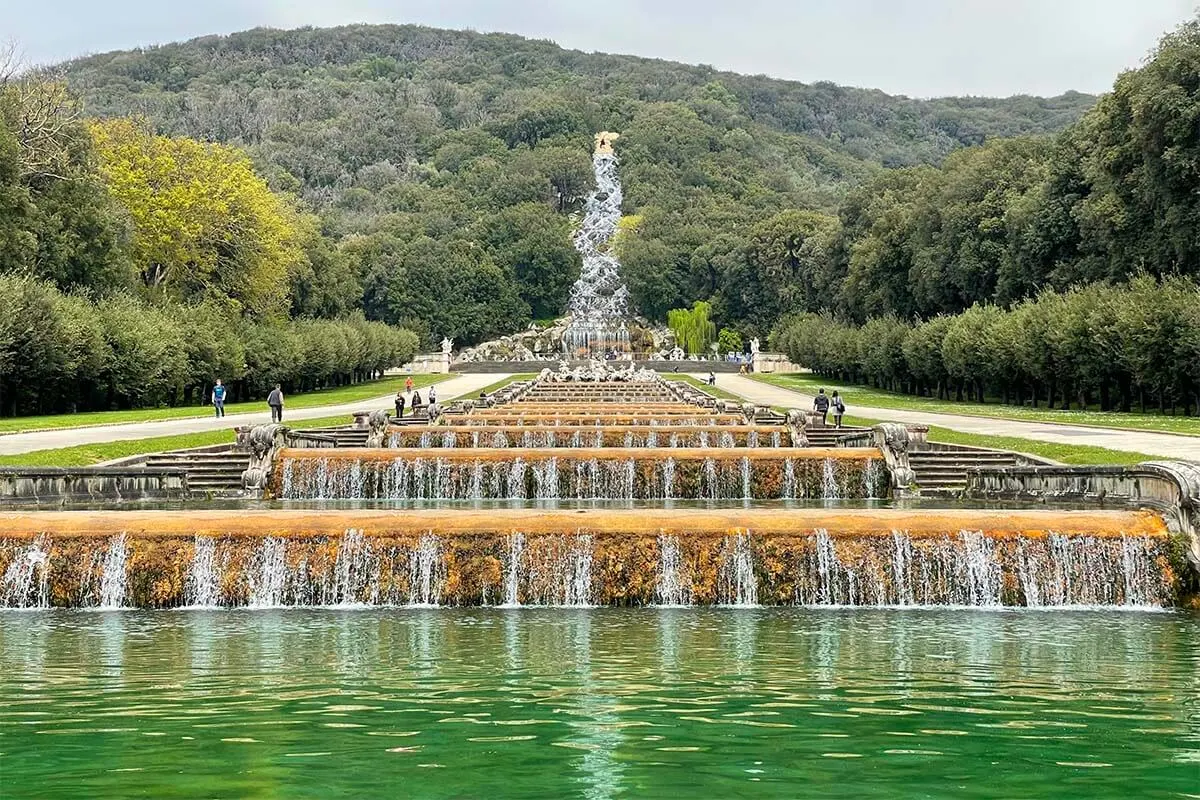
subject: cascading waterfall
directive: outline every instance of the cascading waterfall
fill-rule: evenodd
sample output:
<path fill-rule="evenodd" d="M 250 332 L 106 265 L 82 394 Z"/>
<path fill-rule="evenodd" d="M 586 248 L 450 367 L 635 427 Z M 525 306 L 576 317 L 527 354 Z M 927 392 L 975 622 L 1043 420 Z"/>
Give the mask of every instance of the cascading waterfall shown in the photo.
<path fill-rule="evenodd" d="M 520 599 L 519 595 L 522 557 L 524 553 L 525 537 L 521 532 L 513 532 L 508 535 L 508 556 L 506 567 L 504 602 L 504 607 L 516 607 L 520 605 Z"/>
<path fill-rule="evenodd" d="M 961 531 L 960 535 L 963 545 L 964 558 L 962 562 L 961 582 L 967 589 L 969 600 L 968 605 L 977 606 L 989 606 L 1000 605 L 1000 566 L 996 558 L 994 541 L 978 531 Z"/>
<path fill-rule="evenodd" d="M 896 591 L 895 601 L 898 605 L 907 606 L 913 603 L 910 572 L 912 559 L 912 547 L 909 537 L 899 532 L 893 531 L 892 536 L 893 546 L 892 575 Z"/>
<path fill-rule="evenodd" d="M 664 500 L 672 500 L 674 496 L 675 461 L 672 457 L 667 457 L 663 462 L 663 488 Z"/>
<path fill-rule="evenodd" d="M 253 608 L 272 608 L 287 605 L 286 590 L 289 576 L 286 560 L 287 541 L 281 538 L 267 537 L 262 540 L 255 557 L 255 562 L 248 576 L 249 590 L 249 606 Z"/>
<path fill-rule="evenodd" d="M 754 556 L 749 533 L 738 533 L 725 537 L 718 576 L 718 602 L 724 605 L 743 607 L 758 606 L 758 593 L 757 578 L 754 571 Z"/>
<path fill-rule="evenodd" d="M 329 606 L 348 606 L 376 604 L 379 600 L 379 563 L 371 545 L 359 529 L 347 529 L 339 543 L 331 582 L 322 593 L 321 604 Z"/>
<path fill-rule="evenodd" d="M 219 607 L 220 603 L 220 571 L 217 564 L 216 541 L 213 537 L 196 535 L 194 544 L 195 548 L 193 559 L 189 567 L 185 584 L 185 604 L 190 607 L 203 608 Z"/>
<path fill-rule="evenodd" d="M 441 589 L 445 578 L 444 571 L 444 563 L 441 556 L 441 541 L 437 535 L 430 533 L 421 536 L 416 547 L 409 556 L 409 583 L 408 606 L 433 607 L 440 605 Z"/>
<path fill-rule="evenodd" d="M 1019 536 L 995 535 L 974 530 L 935 534 L 903 531 L 848 535 L 818 527 L 810 532 L 762 533 L 644 533 L 597 534 L 593 529 L 570 534 L 538 529 L 501 534 L 370 533 L 353 527 L 330 539 L 319 536 L 128 538 L 123 536 L 55 541 L 45 535 L 14 544 L 0 542 L 5 607 L 58 606 L 243 606 L 265 608 L 298 606 L 439 605 L 449 589 L 455 605 L 472 605 L 494 597 L 507 605 L 690 604 L 752 605 L 756 603 L 829 606 L 1098 607 L 1154 607 L 1171 602 L 1173 574 L 1167 566 L 1170 544 L 1164 536 L 1060 534 L 1053 531 Z M 657 573 L 652 580 L 629 572 L 647 564 Z M 160 576 L 172 574 L 184 577 L 175 587 Z"/>
<path fill-rule="evenodd" d="M 795 465 L 793 459 L 786 459 L 784 463 L 784 470 L 783 485 L 781 493 L 783 498 L 788 499 L 796 499 L 796 484 Z"/>
<path fill-rule="evenodd" d="M 47 567 L 49 556 L 47 537 L 43 534 L 37 537 L 25 546 L 18 549 L 0 581 L 0 603 L 6 608 L 44 608 L 49 606 L 48 571 Z"/>
<path fill-rule="evenodd" d="M 592 536 L 586 535 L 577 535 L 567 550 L 561 572 L 563 587 L 562 606 L 591 607 L 593 548 Z"/>
<path fill-rule="evenodd" d="M 692 577 L 685 572 L 685 566 L 678 538 L 674 535 L 660 534 L 658 538 L 659 558 L 659 567 L 656 588 L 658 604 L 667 607 L 682 607 L 692 605 Z"/>
<path fill-rule="evenodd" d="M 838 480 L 834 460 L 826 458 L 823 465 L 822 494 L 823 498 L 832 499 L 841 498 L 843 495 Z"/>
<path fill-rule="evenodd" d="M 111 539 L 102 561 L 97 607 L 103 609 L 115 609 L 123 607 L 127 591 L 127 541 L 125 533 L 120 533 Z"/>
<path fill-rule="evenodd" d="M 572 287 L 569 302 L 570 322 L 563 336 L 563 347 L 569 357 L 600 355 L 612 349 L 627 353 L 630 345 L 629 333 L 625 321 L 628 317 L 628 291 L 620 277 L 618 260 L 608 249 L 609 242 L 616 230 L 621 214 L 622 190 L 617 171 L 618 161 L 611 152 L 596 152 L 593 157 L 593 168 L 597 187 L 585 200 L 585 213 L 575 238 L 575 245 L 582 258 L 581 274 Z"/>
<path fill-rule="evenodd" d="M 863 493 L 866 498 L 873 499 L 879 497 L 879 487 L 885 478 L 883 467 L 879 459 L 868 458 L 863 474 Z"/>

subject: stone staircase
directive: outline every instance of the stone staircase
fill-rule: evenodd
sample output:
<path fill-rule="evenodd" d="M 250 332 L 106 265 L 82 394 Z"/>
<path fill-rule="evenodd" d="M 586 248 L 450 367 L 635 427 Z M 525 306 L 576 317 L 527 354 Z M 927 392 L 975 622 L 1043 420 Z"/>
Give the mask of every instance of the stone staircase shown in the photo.
<path fill-rule="evenodd" d="M 182 471 L 186 475 L 189 492 L 194 495 L 213 494 L 229 494 L 238 492 L 242 489 L 241 475 L 248 465 L 248 456 L 246 452 L 231 449 L 220 451 L 179 451 L 148 455 L 143 466 L 168 468 Z"/>
<path fill-rule="evenodd" d="M 946 447 L 942 449 L 909 452 L 910 464 L 916 476 L 916 482 L 922 495 L 956 493 L 965 489 L 967 472 L 972 469 L 1009 467 L 1029 464 L 1030 459 L 1008 452 Z"/>
<path fill-rule="evenodd" d="M 332 426 L 328 427 L 306 429 L 302 432 L 332 437 L 336 443 L 336 447 L 364 447 L 370 431 L 365 428 L 357 428 L 350 426 Z M 424 424 L 428 420 L 406 417 L 403 424 Z M 416 420 L 410 423 L 408 419 Z M 394 420 L 392 424 L 397 424 Z"/>
<path fill-rule="evenodd" d="M 845 426 L 839 430 L 833 427 L 819 428 L 806 428 L 805 433 L 811 447 L 831 448 L 839 446 L 838 440 L 845 436 L 869 433 L 869 428 Z"/>

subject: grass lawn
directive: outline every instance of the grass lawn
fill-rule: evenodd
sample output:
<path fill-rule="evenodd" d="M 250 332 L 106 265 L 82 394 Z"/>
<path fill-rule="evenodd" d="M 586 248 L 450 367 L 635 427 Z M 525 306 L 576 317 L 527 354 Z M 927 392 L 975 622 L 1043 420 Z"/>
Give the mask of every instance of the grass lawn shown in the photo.
<path fill-rule="evenodd" d="M 937 442 L 1012 451 L 1045 458 L 1068 465 L 1128 465 L 1159 458 L 1152 455 L 1110 449 L 1086 445 L 1067 445 L 1017 437 L 993 436 L 963 432 L 931 425 L 928 436 L 930 441 Z M 845 425 L 869 427 L 878 424 L 880 420 L 871 419 L 847 415 L 844 420 Z"/>
<path fill-rule="evenodd" d="M 663 375 L 664 379 L 671 381 L 678 381 L 686 383 L 703 390 L 715 397 L 720 399 L 733 400 L 740 403 L 745 402 L 745 398 L 721 388 L 719 385 L 715 386 L 710 386 L 705 382 L 690 375 L 680 374 L 672 374 L 668 375 Z M 720 377 L 718 377 L 718 385 L 720 381 Z"/>
<path fill-rule="evenodd" d="M 1070 411 L 969 402 L 940 401 L 934 398 L 910 396 L 851 384 L 843 384 L 810 374 L 754 375 L 754 379 L 784 388 L 814 394 L 818 388 L 824 387 L 828 393 L 836 389 L 845 396 L 848 406 L 944 413 L 1042 423 L 1057 423 L 1200 436 L 1200 417 L 1167 416 L 1155 414 L 1089 411 Z"/>
<path fill-rule="evenodd" d="M 57 467 L 87 466 L 135 455 L 229 443 L 235 438 L 231 429 L 217 430 L 142 439 L 98 443 L 9 455 L 0 455 L 0 467 L 24 466 Z M 350 421 L 347 415 L 340 414 L 334 416 L 303 420 L 288 424 L 293 430 L 346 424 Z"/>
<path fill-rule="evenodd" d="M 26 417 L 0 418 L 0 434 L 89 426 L 211 416 L 214 412 L 210 405 L 118 411 L 94 412 Z M 353 385 L 286 396 L 286 409 L 293 410 L 339 404 L 371 399 L 394 393 L 402 389 L 408 376 L 399 375 Z M 262 411 L 266 409 L 265 399 L 226 405 L 226 414 Z M 447 375 L 413 375 L 415 387 L 424 387 L 451 377 Z"/>
<path fill-rule="evenodd" d="M 531 380 L 537 377 L 537 373 L 517 373 L 488 385 L 481 389 L 481 392 L 490 394 L 512 383 L 527 380 Z M 464 397 L 461 399 L 474 399 L 472 398 Z M 475 397 L 479 396 L 476 393 Z"/>

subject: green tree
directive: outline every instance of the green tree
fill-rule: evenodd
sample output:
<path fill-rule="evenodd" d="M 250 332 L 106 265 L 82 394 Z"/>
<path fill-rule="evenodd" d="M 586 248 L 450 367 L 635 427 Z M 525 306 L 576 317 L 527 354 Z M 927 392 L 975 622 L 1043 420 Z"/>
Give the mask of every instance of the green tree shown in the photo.
<path fill-rule="evenodd" d="M 698 300 L 691 309 L 675 309 L 668 312 L 668 325 L 675 336 L 677 344 L 690 355 L 707 355 L 709 346 L 716 338 L 717 333 L 715 324 L 710 321 L 711 305 Z"/>
<path fill-rule="evenodd" d="M 270 315 L 284 310 L 289 276 L 303 256 L 296 212 L 255 174 L 246 155 L 232 148 L 185 139 L 156 136 L 130 120 L 113 120 L 92 126 L 108 188 L 129 214 L 133 231 L 132 256 L 146 287 L 184 300 L 214 299 L 236 310 Z"/>

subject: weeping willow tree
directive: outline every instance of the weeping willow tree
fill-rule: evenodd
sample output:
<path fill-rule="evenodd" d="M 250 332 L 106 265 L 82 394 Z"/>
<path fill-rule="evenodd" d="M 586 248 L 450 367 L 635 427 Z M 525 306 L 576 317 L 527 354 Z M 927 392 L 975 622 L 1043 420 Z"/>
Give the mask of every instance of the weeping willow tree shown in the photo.
<path fill-rule="evenodd" d="M 709 318 L 711 307 L 708 302 L 696 301 L 691 309 L 675 309 L 667 312 L 668 326 L 674 334 L 679 347 L 683 348 L 689 355 L 704 354 L 712 341 L 716 338 L 716 326 Z"/>

